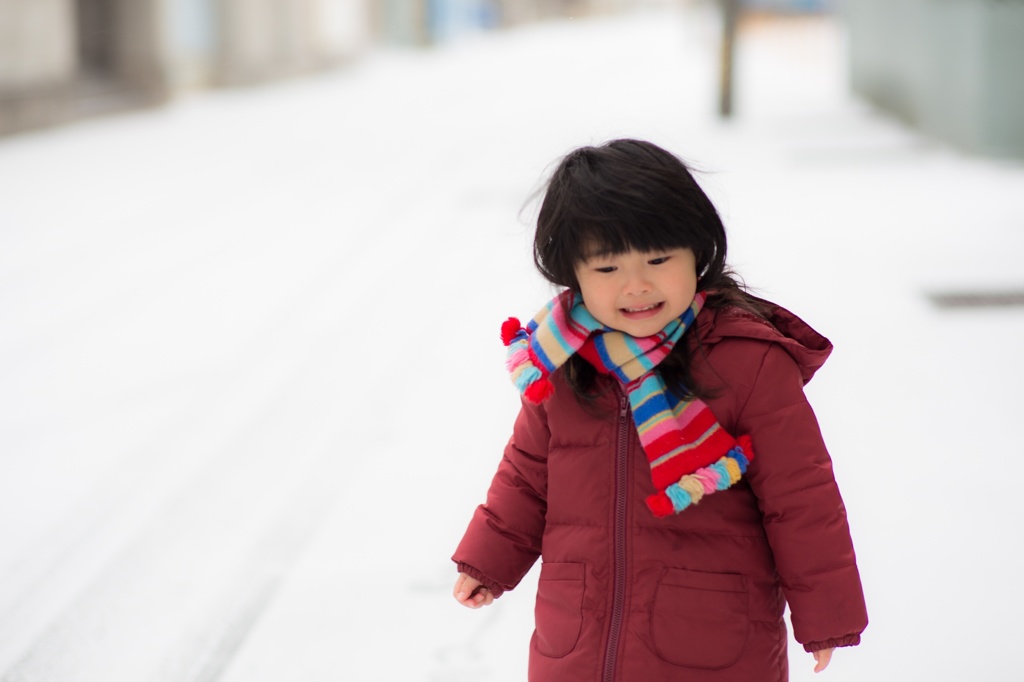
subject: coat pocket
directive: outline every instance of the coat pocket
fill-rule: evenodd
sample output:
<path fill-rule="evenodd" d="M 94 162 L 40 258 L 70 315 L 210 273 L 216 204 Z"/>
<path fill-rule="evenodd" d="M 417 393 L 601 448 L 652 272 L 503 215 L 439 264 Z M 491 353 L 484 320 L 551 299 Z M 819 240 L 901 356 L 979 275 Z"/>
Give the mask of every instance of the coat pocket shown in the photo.
<path fill-rule="evenodd" d="M 582 611 L 585 569 L 582 563 L 545 563 L 541 565 L 535 610 L 536 633 L 535 640 L 538 652 L 548 657 L 561 657 L 570 653 L 575 647 L 579 639 L 583 620 Z"/>
<path fill-rule="evenodd" d="M 710 573 L 679 569 L 667 569 L 659 581 L 651 613 L 651 635 L 656 654 L 667 662 L 680 666 L 708 669 L 719 669 L 729 667 L 738 661 L 745 647 L 749 630 L 748 590 L 745 577 L 738 574 Z"/>

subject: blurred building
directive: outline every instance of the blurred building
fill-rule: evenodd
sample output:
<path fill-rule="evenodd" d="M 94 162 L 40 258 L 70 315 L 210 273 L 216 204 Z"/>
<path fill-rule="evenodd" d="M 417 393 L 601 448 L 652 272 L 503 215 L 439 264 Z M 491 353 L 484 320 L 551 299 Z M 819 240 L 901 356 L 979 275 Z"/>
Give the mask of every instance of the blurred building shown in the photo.
<path fill-rule="evenodd" d="M 179 91 L 200 88 L 254 84 L 331 67 L 356 57 L 373 41 L 412 45 L 436 44 L 464 32 L 513 25 L 560 15 L 581 15 L 618 10 L 641 0 L 0 0 L 0 135 L 130 108 L 160 104 Z"/>
<path fill-rule="evenodd" d="M 928 133 L 968 151 L 994 156 L 1024 158 L 1024 3 L 1019 0 L 850 0 L 843 5 L 848 27 L 852 85 L 855 92 Z"/>
<path fill-rule="evenodd" d="M 786 15 L 797 14 L 806 14 L 827 13 L 835 10 L 836 0 L 742 0 L 739 4 L 744 11 L 751 12 L 763 12 Z"/>
<path fill-rule="evenodd" d="M 48 125 L 127 108 L 163 103 L 174 91 L 190 88 L 254 83 L 324 68 L 356 55 L 370 39 L 369 0 L 0 0 L 0 134 Z"/>
<path fill-rule="evenodd" d="M 636 5 L 649 4 L 655 0 L 377 0 L 373 3 L 375 33 L 380 39 L 388 43 L 425 45 L 441 42 L 464 33 L 523 24 L 556 17 L 586 16 L 617 11 Z"/>

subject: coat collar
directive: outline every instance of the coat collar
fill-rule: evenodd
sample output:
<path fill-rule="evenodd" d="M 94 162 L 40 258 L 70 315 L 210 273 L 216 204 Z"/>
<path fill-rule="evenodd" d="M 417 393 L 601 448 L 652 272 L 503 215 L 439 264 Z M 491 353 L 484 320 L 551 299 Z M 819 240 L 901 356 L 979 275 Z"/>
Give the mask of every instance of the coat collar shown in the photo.
<path fill-rule="evenodd" d="M 761 301 L 770 311 L 767 320 L 742 309 L 731 305 L 720 309 L 705 308 L 698 317 L 695 331 L 700 344 L 710 346 L 729 338 L 743 338 L 779 344 L 794 360 L 800 368 L 804 384 L 808 382 L 831 354 L 833 347 L 830 341 L 793 313 L 779 305 L 766 301 Z"/>

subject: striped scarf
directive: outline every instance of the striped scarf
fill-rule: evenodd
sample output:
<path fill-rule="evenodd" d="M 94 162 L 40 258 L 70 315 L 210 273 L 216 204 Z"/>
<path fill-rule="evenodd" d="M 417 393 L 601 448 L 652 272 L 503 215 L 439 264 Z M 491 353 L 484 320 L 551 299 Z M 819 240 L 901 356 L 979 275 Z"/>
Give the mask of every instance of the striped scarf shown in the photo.
<path fill-rule="evenodd" d="M 656 516 L 663 517 L 682 511 L 708 494 L 727 489 L 740 479 L 753 455 L 748 436 L 735 439 L 722 428 L 706 404 L 699 399 L 681 400 L 670 391 L 656 368 L 670 353 L 696 318 L 704 303 L 707 294 L 698 293 L 690 307 L 658 333 L 649 337 L 637 338 L 605 326 L 594 318 L 583 304 L 582 298 L 567 290 L 547 303 L 524 329 L 517 318 L 509 318 L 502 326 L 502 338 L 508 349 L 507 363 L 513 382 L 526 399 L 539 404 L 554 390 L 548 377 L 577 352 L 600 372 L 614 375 L 623 386 L 628 397 L 640 441 L 649 463 L 656 493 L 646 498 L 647 505 Z"/>

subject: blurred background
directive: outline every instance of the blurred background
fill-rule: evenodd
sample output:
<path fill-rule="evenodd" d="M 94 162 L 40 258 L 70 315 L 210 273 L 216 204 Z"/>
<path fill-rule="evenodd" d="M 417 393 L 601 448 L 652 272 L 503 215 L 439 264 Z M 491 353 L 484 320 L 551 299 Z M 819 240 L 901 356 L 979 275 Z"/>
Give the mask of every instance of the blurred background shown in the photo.
<path fill-rule="evenodd" d="M 238 86 L 284 79 L 353 63 L 379 44 L 428 47 L 475 32 L 499 30 L 558 17 L 587 17 L 672 2 L 649 0 L 3 0 L 0 11 L 0 135 L 136 107 L 164 104 L 173 97 L 198 89 Z M 847 33 L 850 85 L 856 94 L 935 136 L 968 150 L 999 156 L 1024 157 L 1024 94 L 1019 67 L 1024 61 L 1023 21 L 1019 3 L 1000 0 L 918 0 L 841 2 L 829 0 L 677 0 L 682 5 L 716 5 L 726 20 L 725 62 L 738 20 L 814 14 L 838 15 Z"/>
<path fill-rule="evenodd" d="M 830 448 L 853 529 L 871 620 L 861 647 L 838 652 L 824 677 L 812 675 L 813 660 L 791 641 L 792 680 L 1020 680 L 1014 659 L 1024 598 L 1024 532 L 1016 508 L 1024 452 L 1014 436 L 1024 402 L 1024 78 L 1024 3 L 1005 0 L 0 0 L 0 682 L 524 681 L 536 574 L 489 609 L 470 613 L 451 600 L 451 554 L 500 457 L 519 403 L 504 373 L 498 327 L 508 315 L 528 315 L 553 294 L 530 265 L 536 194 L 554 162 L 576 146 L 627 136 L 651 139 L 690 160 L 730 231 L 730 261 L 756 293 L 788 306 L 833 341 L 837 350 L 807 389 Z"/>

